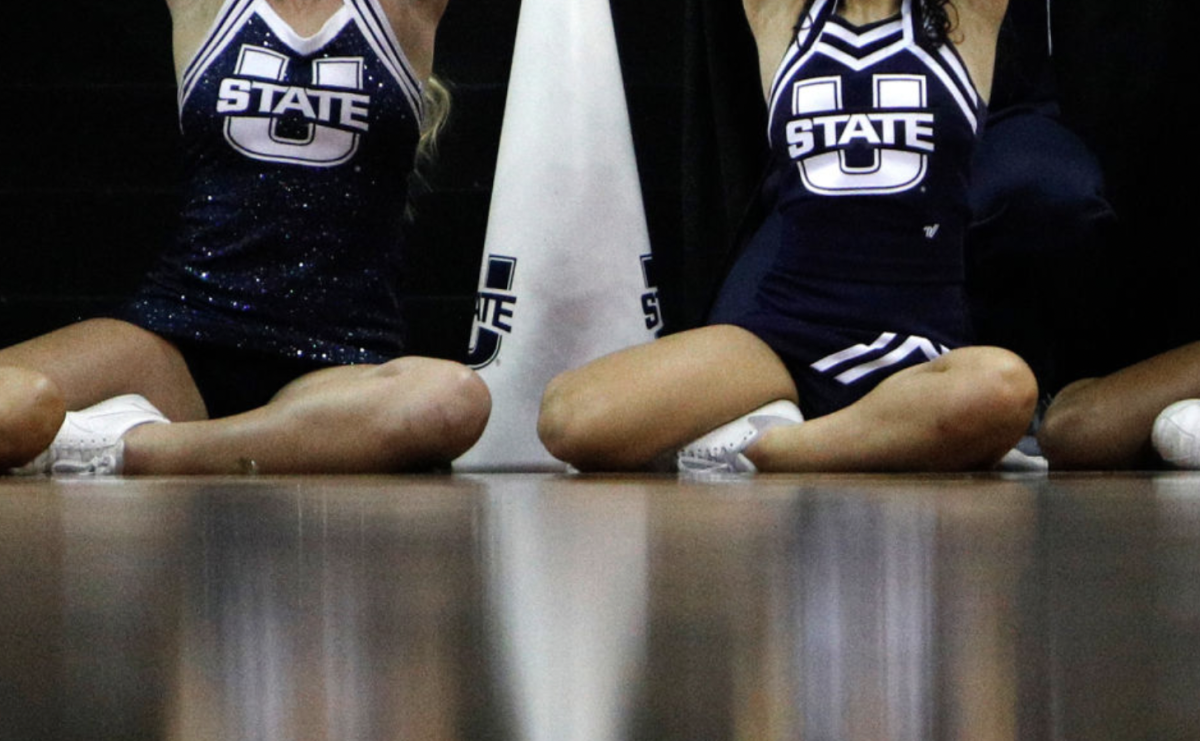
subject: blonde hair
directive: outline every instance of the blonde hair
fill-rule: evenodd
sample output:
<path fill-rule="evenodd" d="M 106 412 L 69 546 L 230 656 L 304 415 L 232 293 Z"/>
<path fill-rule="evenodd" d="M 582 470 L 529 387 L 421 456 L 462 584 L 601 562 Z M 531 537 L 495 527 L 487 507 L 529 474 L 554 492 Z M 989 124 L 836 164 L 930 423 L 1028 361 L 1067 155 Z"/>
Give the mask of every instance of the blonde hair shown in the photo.
<path fill-rule="evenodd" d="M 448 86 L 434 74 L 426 80 L 422 90 L 423 113 L 420 136 L 417 151 L 417 163 L 418 169 L 424 164 L 430 164 L 436 159 L 439 138 L 448 121 L 452 106 L 452 96 Z"/>
<path fill-rule="evenodd" d="M 410 221 L 415 218 L 414 197 L 432 190 L 429 175 L 437 160 L 439 138 L 446 126 L 452 109 L 452 96 L 449 85 L 433 74 L 425 82 L 422 91 L 422 117 L 420 134 L 415 157 L 414 166 L 409 178 L 409 195 L 405 208 L 405 216 Z"/>

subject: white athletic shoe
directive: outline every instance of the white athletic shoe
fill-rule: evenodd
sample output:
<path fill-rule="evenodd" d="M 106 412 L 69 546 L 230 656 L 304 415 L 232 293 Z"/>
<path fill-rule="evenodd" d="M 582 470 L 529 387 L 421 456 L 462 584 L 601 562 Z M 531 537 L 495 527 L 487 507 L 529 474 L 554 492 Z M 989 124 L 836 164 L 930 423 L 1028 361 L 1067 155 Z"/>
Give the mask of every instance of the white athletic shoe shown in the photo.
<path fill-rule="evenodd" d="M 803 423 L 803 416 L 795 404 L 786 400 L 777 400 L 714 430 L 681 449 L 677 454 L 677 466 L 680 472 L 691 473 L 757 473 L 756 467 L 743 453 L 764 431 L 779 426 Z"/>
<path fill-rule="evenodd" d="M 139 395 L 131 394 L 112 398 L 80 411 L 68 412 L 62 426 L 50 446 L 31 462 L 10 472 L 19 475 L 119 475 L 123 469 L 124 435 L 133 428 L 148 423 L 168 423 L 167 418 L 147 400 Z"/>
<path fill-rule="evenodd" d="M 1163 460 L 1179 468 L 1200 470 L 1200 399 L 1186 399 L 1171 404 L 1160 413 L 1154 423 L 1151 436 L 1152 444 Z"/>

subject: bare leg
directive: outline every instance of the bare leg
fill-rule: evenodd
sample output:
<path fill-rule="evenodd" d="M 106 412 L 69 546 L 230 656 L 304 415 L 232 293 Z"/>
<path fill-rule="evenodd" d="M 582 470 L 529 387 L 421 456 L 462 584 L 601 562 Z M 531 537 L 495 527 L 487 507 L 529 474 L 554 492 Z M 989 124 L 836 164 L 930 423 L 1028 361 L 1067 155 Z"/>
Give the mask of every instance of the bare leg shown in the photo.
<path fill-rule="evenodd" d="M 379 366 L 353 366 L 325 369 L 297 379 L 262 408 L 223 419 L 167 425 L 146 425 L 133 429 L 125 438 L 125 472 L 131 474 L 231 474 L 245 471 L 251 460 L 261 473 L 355 473 L 390 472 L 446 463 L 467 450 L 481 435 L 490 411 L 490 396 L 485 384 L 468 368 L 446 361 L 415 357 L 398 359 Z"/>
<path fill-rule="evenodd" d="M 717 326 L 686 332 L 616 353 L 557 377 L 547 388 L 538 430 L 551 453 L 585 470 L 638 468 L 728 421 L 776 399 L 796 400 L 795 386 L 779 358 L 759 338 L 737 327 Z M 796 426 L 771 429 L 746 454 L 762 471 L 965 470 L 991 467 L 1017 442 L 1029 424 L 1038 392 L 1029 367 L 1013 354 L 997 348 L 964 348 L 890 377 L 860 401 L 836 413 Z"/>
<path fill-rule="evenodd" d="M 674 450 L 709 431 L 775 399 L 796 400 L 796 390 L 783 363 L 765 343 L 744 329 L 723 324 L 687 331 L 608 355 L 580 368 L 563 373 L 551 381 L 544 394 L 539 422 L 539 435 L 551 454 L 584 470 L 624 470 L 644 468 L 661 455 Z"/>
<path fill-rule="evenodd" d="M 65 410 L 79 409 L 111 397 L 129 393 L 141 393 L 172 419 L 199 419 L 205 416 L 204 406 L 179 352 L 168 342 L 151 333 L 124 322 L 104 319 L 82 322 L 0 351 L 0 471 L 26 463 L 48 446 L 61 425 Z"/>
<path fill-rule="evenodd" d="M 68 410 L 80 409 L 108 398 L 129 393 L 141 394 L 172 420 L 204 419 L 207 415 L 202 400 L 180 354 L 171 343 L 154 334 L 129 323 L 110 319 L 94 319 L 75 324 L 0 351 L 0 365 L 26 369 L 41 374 L 56 388 Z"/>
<path fill-rule="evenodd" d="M 41 374 L 26 368 L 0 368 L 0 471 L 21 465 L 31 460 L 50 444 L 62 423 L 66 409 L 57 387 Z"/>
<path fill-rule="evenodd" d="M 988 469 L 1018 442 L 1030 423 L 1038 395 L 1032 372 L 1016 355 L 996 347 L 971 347 L 955 350 L 932 361 L 894 373 L 856 403 L 834 413 L 794 426 L 772 428 L 745 452 L 761 471 L 948 471 Z"/>
<path fill-rule="evenodd" d="M 1102 378 L 1081 380 L 1067 386 L 1057 395 L 1046 414 L 1039 432 L 1039 442 L 1052 467 L 1062 469 L 1123 469 L 1143 467 L 1158 462 L 1150 443 L 1150 436 L 1155 417 L 1166 407 L 1177 400 L 1200 397 L 1200 343 L 1193 343 L 1156 356 Z"/>

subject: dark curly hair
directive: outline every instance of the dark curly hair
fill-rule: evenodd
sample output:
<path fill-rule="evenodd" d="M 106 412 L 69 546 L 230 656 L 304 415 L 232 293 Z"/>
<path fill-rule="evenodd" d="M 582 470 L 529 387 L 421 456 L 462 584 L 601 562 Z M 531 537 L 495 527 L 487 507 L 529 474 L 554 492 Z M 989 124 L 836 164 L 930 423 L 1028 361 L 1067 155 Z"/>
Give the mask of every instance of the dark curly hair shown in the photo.
<path fill-rule="evenodd" d="M 950 15 L 954 7 L 951 0 L 915 0 L 919 6 L 920 16 L 925 36 L 924 41 L 933 48 L 946 44 L 949 40 L 949 35 L 953 27 Z M 814 0 L 808 0 L 805 7 L 805 15 L 809 12 Z M 834 0 L 835 4 L 842 0 Z"/>
<path fill-rule="evenodd" d="M 948 42 L 953 25 L 950 19 L 950 12 L 954 7 L 949 0 L 920 0 L 923 29 L 926 35 L 926 41 L 935 46 L 940 46 Z"/>

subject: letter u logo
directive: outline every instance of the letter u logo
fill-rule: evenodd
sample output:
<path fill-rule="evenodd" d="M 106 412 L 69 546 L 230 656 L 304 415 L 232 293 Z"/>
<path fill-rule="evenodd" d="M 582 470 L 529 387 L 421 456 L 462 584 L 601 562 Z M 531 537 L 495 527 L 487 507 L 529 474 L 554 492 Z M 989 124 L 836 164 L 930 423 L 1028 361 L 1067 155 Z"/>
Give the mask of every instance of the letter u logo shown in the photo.
<path fill-rule="evenodd" d="M 476 300 L 476 315 L 469 343 L 467 365 L 476 370 L 480 370 L 496 361 L 500 354 L 503 337 L 512 332 L 512 326 L 506 323 L 512 315 L 512 308 L 517 304 L 517 297 L 511 294 L 517 265 L 517 258 L 499 255 L 490 255 L 487 259 Z"/>
<path fill-rule="evenodd" d="M 277 130 L 279 120 L 268 111 L 260 111 L 261 116 L 230 116 L 225 121 L 225 137 L 234 148 L 252 159 L 322 167 L 332 167 L 346 162 L 354 156 L 359 144 L 359 134 L 319 123 L 309 123 L 306 137 L 302 139 L 280 136 Z M 240 51 L 236 72 L 239 76 L 277 83 L 283 82 L 287 76 L 288 57 L 268 49 L 246 45 Z M 313 84 L 324 88 L 339 88 L 358 91 L 363 88 L 363 60 L 354 58 L 314 59 L 312 70 Z M 321 101 L 322 108 L 331 104 L 327 101 Z"/>
<path fill-rule="evenodd" d="M 854 167 L 848 164 L 845 151 L 824 152 L 804 158 L 797 163 L 804 184 L 810 192 L 826 195 L 864 195 L 897 193 L 912 189 L 924 179 L 928 163 L 926 154 L 881 146 L 874 150 L 874 162 L 867 166 Z M 891 109 L 923 109 L 927 104 L 926 82 L 923 76 L 878 74 L 873 77 L 874 108 L 881 113 Z M 843 111 L 841 77 L 825 77 L 795 83 L 793 90 L 793 113 L 804 116 Z"/>

